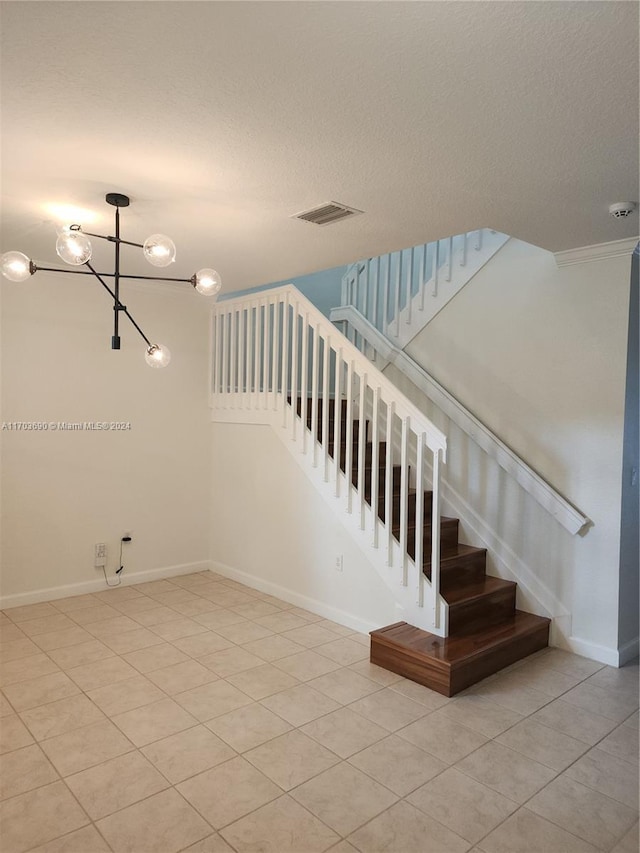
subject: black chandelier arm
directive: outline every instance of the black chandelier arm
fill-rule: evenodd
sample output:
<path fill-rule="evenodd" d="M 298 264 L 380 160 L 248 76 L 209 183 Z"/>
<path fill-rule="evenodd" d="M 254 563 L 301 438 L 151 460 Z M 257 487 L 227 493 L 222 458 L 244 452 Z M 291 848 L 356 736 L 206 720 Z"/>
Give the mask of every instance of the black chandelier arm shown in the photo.
<path fill-rule="evenodd" d="M 193 285 L 195 280 L 195 276 L 188 278 L 176 278 L 136 275 L 119 274 L 120 279 L 142 280 L 151 281 L 187 283 Z M 83 270 L 64 269 L 58 268 L 42 267 L 32 262 L 33 272 L 42 271 L 86 275 L 93 275 L 94 273 Z M 116 273 L 110 273 L 102 272 L 98 274 L 106 278 L 113 278 Z"/>
<path fill-rule="evenodd" d="M 115 293 L 104 281 L 101 274 L 94 270 L 90 263 L 86 261 L 86 266 L 89 268 L 90 272 L 85 274 L 90 274 L 96 277 L 103 287 L 104 287 L 114 300 L 114 308 L 116 320 L 120 311 L 126 314 L 127 317 L 138 332 L 145 341 L 149 347 L 153 346 L 151 342 L 145 334 L 124 305 L 116 297 Z M 64 270 L 55 270 L 57 271 L 64 272 Z"/>

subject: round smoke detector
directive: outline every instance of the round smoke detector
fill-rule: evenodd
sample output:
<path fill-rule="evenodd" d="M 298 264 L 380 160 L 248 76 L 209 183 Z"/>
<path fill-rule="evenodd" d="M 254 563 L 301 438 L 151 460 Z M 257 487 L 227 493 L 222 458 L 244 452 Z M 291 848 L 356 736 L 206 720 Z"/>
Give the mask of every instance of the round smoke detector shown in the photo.
<path fill-rule="evenodd" d="M 635 211 L 636 206 L 636 202 L 619 202 L 609 205 L 609 211 L 610 215 L 615 218 L 625 218 Z"/>

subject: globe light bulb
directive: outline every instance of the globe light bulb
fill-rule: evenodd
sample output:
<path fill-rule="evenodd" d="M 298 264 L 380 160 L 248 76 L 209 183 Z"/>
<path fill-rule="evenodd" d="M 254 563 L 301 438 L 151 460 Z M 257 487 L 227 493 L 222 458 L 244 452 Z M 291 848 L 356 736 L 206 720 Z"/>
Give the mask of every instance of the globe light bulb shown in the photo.
<path fill-rule="evenodd" d="M 3 254 L 1 258 L 2 262 L 2 275 L 13 282 L 22 282 L 29 278 L 32 274 L 30 258 L 18 251 L 10 251 Z"/>
<path fill-rule="evenodd" d="M 143 252 L 146 260 L 154 266 L 160 267 L 164 267 L 169 265 L 175 261 L 176 253 L 176 247 L 172 240 L 167 236 L 160 234 L 155 234 L 148 237 L 143 246 Z"/>
<path fill-rule="evenodd" d="M 197 291 L 203 295 L 208 296 L 213 296 L 217 295 L 221 288 L 222 284 L 220 274 L 216 271 L 210 268 L 206 268 L 198 271 L 193 278 L 194 286 Z"/>
<path fill-rule="evenodd" d="M 145 359 L 148 365 L 155 368 L 162 368 L 167 366 L 171 359 L 171 354 L 169 350 L 165 345 L 153 344 L 147 348 L 145 355 Z"/>
<path fill-rule="evenodd" d="M 89 261 L 92 255 L 92 247 L 89 238 L 80 231 L 71 231 L 69 232 L 60 234 L 56 242 L 56 251 L 59 257 L 68 264 L 76 266 L 81 265 Z"/>

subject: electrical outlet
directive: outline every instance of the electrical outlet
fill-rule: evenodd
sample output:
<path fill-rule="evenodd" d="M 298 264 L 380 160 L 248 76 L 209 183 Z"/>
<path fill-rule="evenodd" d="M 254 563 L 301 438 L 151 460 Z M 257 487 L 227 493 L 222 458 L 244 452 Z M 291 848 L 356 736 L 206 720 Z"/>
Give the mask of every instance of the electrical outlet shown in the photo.
<path fill-rule="evenodd" d="M 105 568 L 107 561 L 107 547 L 106 543 L 96 543 L 94 547 L 94 568 Z"/>
<path fill-rule="evenodd" d="M 336 571 L 341 572 L 343 571 L 343 556 L 342 554 L 338 554 L 335 558 L 335 563 L 334 561 L 335 569 Z"/>

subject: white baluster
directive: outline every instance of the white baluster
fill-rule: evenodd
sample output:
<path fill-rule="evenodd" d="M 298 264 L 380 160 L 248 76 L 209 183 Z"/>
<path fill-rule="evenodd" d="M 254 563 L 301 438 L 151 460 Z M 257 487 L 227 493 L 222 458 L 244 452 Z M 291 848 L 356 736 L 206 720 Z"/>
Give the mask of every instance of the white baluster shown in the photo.
<path fill-rule="evenodd" d="M 343 351 L 340 347 L 336 352 L 334 382 L 334 428 L 333 441 L 335 468 L 335 493 L 336 497 L 340 497 L 340 468 L 341 434 L 342 420 L 341 416 L 342 410 L 342 387 Z"/>
<path fill-rule="evenodd" d="M 375 263 L 375 276 L 373 277 L 374 283 L 373 296 L 372 315 L 373 313 L 372 322 L 373 326 L 378 329 L 382 328 L 378 321 L 378 308 L 379 294 L 378 295 L 379 286 L 380 257 L 376 257 L 375 261 L 370 261 L 370 263 Z M 374 351 L 374 361 L 375 359 L 375 349 Z"/>
<path fill-rule="evenodd" d="M 378 548 L 379 524 L 379 519 L 378 515 L 379 511 L 379 440 L 379 417 L 380 395 L 380 387 L 378 386 L 374 389 L 373 396 L 372 433 L 372 456 L 371 495 L 371 502 L 373 526 L 373 547 Z"/>
<path fill-rule="evenodd" d="M 237 362 L 237 311 L 234 309 L 231 314 L 230 349 L 230 379 L 231 401 L 231 408 L 236 408 L 236 402 Z"/>
<path fill-rule="evenodd" d="M 238 371 L 239 375 L 238 390 L 238 408 L 243 408 L 245 400 L 245 339 L 245 333 L 244 322 L 245 310 L 243 305 L 239 310 L 238 347 Z"/>
<path fill-rule="evenodd" d="M 433 297 L 437 296 L 438 290 L 439 269 L 440 255 L 440 242 L 439 240 L 435 243 L 434 266 L 434 273 L 432 277 L 433 282 L 432 289 L 432 295 Z"/>
<path fill-rule="evenodd" d="M 278 387 L 278 355 L 282 345 L 280 337 L 280 303 L 277 296 L 273 302 L 272 348 L 271 371 L 271 380 L 272 402 L 273 410 L 277 411 Z"/>
<path fill-rule="evenodd" d="M 414 270 L 414 249 L 412 246 L 409 256 L 409 262 L 407 274 L 407 283 L 406 287 L 407 291 L 407 314 L 406 323 L 410 325 L 412 314 L 412 286 Z"/>
<path fill-rule="evenodd" d="M 448 237 L 448 264 L 447 281 L 450 282 L 452 278 L 453 252 L 453 237 Z"/>
<path fill-rule="evenodd" d="M 467 261 L 468 241 L 468 234 L 466 231 L 463 235 L 462 249 L 461 264 L 462 267 L 466 266 Z"/>
<path fill-rule="evenodd" d="M 360 495 L 360 528 L 364 530 L 366 500 L 365 499 L 365 472 L 364 468 L 365 464 L 366 436 L 365 432 L 366 426 L 365 409 L 366 401 L 367 379 L 367 373 L 364 373 L 360 379 L 359 412 L 358 451 L 358 488 Z"/>
<path fill-rule="evenodd" d="M 318 423 L 318 392 L 319 378 L 318 374 L 319 370 L 319 329 L 317 324 L 313 328 L 312 370 L 312 393 L 311 416 L 311 435 L 313 459 L 313 466 L 317 467 L 317 445 Z"/>
<path fill-rule="evenodd" d="M 298 379 L 299 357 L 299 305 L 297 299 L 292 306 L 292 380 L 291 384 L 292 406 L 292 440 L 296 441 L 296 431 L 298 416 Z"/>
<path fill-rule="evenodd" d="M 262 389 L 263 393 L 262 400 L 262 405 L 264 409 L 268 409 L 269 379 L 269 344 L 270 322 L 270 303 L 267 297 L 264 302 L 263 319 L 263 342 L 262 365 Z"/>
<path fill-rule="evenodd" d="M 424 311 L 425 305 L 425 300 L 427 265 L 427 244 L 424 244 L 422 248 L 422 257 L 420 281 L 420 311 Z"/>
<path fill-rule="evenodd" d="M 400 511 L 400 544 L 402 575 L 402 585 L 407 587 L 408 557 L 407 553 L 408 523 L 408 470 L 409 466 L 408 457 L 408 448 L 410 421 L 410 417 L 403 417 L 402 422 L 401 455 Z"/>
<path fill-rule="evenodd" d="M 396 314 L 395 318 L 396 328 L 396 337 L 399 337 L 400 325 L 401 284 L 402 268 L 402 251 L 397 253 L 397 263 L 395 281 L 395 306 Z"/>
<path fill-rule="evenodd" d="M 286 428 L 287 418 L 287 395 L 289 371 L 289 295 L 287 291 L 284 296 L 283 307 L 282 353 L 281 376 L 281 387 L 283 415 L 283 428 Z"/>
<path fill-rule="evenodd" d="M 309 368 L 308 349 L 309 319 L 308 312 L 303 316 L 302 337 L 302 354 L 300 370 L 301 370 L 301 407 L 302 429 L 302 442 L 301 451 L 306 454 L 307 442 L 307 422 L 308 400 L 308 374 Z"/>
<path fill-rule="evenodd" d="M 383 320 L 382 329 L 383 333 L 387 336 L 389 321 L 389 307 L 390 285 L 391 263 L 391 255 L 387 254 L 386 274 L 385 278 L 384 287 Z"/>
<path fill-rule="evenodd" d="M 329 475 L 329 451 L 328 428 L 328 418 L 330 385 L 329 378 L 330 363 L 331 343 L 331 337 L 327 336 L 323 341 L 323 380 L 322 403 L 322 439 L 321 444 L 323 452 L 323 479 L 327 483 Z"/>
<path fill-rule="evenodd" d="M 476 233 L 476 242 L 475 247 L 476 251 L 479 251 L 482 247 L 482 240 L 483 234 L 482 229 L 479 229 Z"/>
<path fill-rule="evenodd" d="M 395 414 L 395 402 L 387 403 L 386 444 L 385 477 L 385 521 L 387 536 L 387 566 L 393 567 L 393 508 L 392 504 L 393 498 L 392 468 L 393 446 L 393 426 Z"/>
<path fill-rule="evenodd" d="M 352 472 L 353 464 L 352 460 L 353 446 L 353 415 L 352 406 L 354 361 L 349 361 L 347 367 L 347 405 L 345 429 L 346 449 L 346 459 L 345 470 L 347 486 L 347 512 L 352 513 Z"/>
<path fill-rule="evenodd" d="M 227 382 L 228 370 L 228 353 L 229 347 L 228 330 L 228 319 L 229 315 L 223 311 L 222 317 L 223 323 L 223 339 L 222 362 L 222 377 L 223 381 L 222 386 L 222 397 L 223 407 L 226 408 L 228 401 L 228 386 Z"/>
<path fill-rule="evenodd" d="M 432 510 L 431 521 L 431 579 L 432 595 L 434 603 L 433 622 L 435 629 L 439 628 L 439 605 L 440 583 L 440 472 L 441 450 L 433 450 Z"/>
<path fill-rule="evenodd" d="M 424 604 L 423 546 L 424 542 L 424 451 L 425 435 L 422 431 L 416 434 L 417 442 L 416 465 L 416 494 L 415 517 L 415 564 L 418 574 L 416 603 L 422 608 Z"/>

